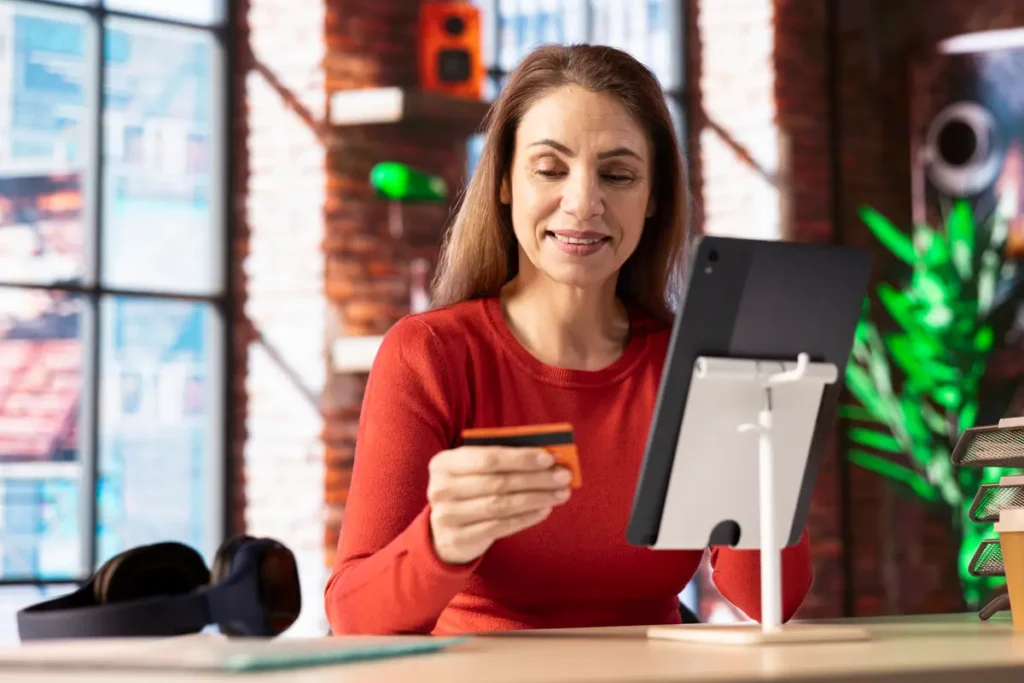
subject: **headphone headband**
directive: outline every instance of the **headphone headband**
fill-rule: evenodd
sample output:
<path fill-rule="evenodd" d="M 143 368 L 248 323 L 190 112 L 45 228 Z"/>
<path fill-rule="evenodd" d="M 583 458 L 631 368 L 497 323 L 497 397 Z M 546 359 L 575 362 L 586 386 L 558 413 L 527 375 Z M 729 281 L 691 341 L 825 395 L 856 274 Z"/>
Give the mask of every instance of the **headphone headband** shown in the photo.
<path fill-rule="evenodd" d="M 124 636 L 126 632 L 145 636 L 171 636 L 197 632 L 210 623 L 210 609 L 205 591 L 171 596 L 159 596 L 121 603 L 97 605 L 93 599 L 94 581 L 91 580 L 73 593 L 27 607 L 17 613 L 18 627 L 21 640 Z"/>

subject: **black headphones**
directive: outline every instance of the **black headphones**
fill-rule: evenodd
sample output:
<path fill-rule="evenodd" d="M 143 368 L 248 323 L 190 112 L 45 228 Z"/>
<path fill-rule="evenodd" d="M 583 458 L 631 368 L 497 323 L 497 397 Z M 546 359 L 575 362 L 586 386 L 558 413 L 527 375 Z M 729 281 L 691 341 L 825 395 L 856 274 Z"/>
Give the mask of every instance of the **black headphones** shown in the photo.
<path fill-rule="evenodd" d="M 209 571 L 200 554 L 190 547 L 173 541 L 132 548 L 108 560 L 85 584 L 72 593 L 25 608 L 16 614 L 21 641 L 57 638 L 168 636 L 195 633 L 214 623 L 227 635 L 272 637 L 281 634 L 297 620 L 302 606 L 297 566 L 293 553 L 277 540 L 242 536 L 230 539 L 221 546 Z"/>

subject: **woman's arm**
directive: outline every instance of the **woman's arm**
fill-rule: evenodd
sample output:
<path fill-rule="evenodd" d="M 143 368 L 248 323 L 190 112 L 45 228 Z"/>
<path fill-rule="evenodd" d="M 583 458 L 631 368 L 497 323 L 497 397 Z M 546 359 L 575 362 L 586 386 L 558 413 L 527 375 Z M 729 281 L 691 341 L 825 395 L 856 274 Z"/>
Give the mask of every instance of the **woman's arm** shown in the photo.
<path fill-rule="evenodd" d="M 422 321 L 406 318 L 395 325 L 384 338 L 370 374 L 361 410 L 354 465 L 334 569 L 325 589 L 326 612 L 334 634 L 429 633 L 449 601 L 463 589 L 477 563 L 452 567 L 438 559 L 433 549 L 427 500 L 428 464 L 435 454 L 451 446 L 455 426 L 450 386 L 445 375 L 445 361 L 434 333 Z"/>
<path fill-rule="evenodd" d="M 713 582 L 723 597 L 754 621 L 761 621 L 760 550 L 738 550 L 726 547 L 713 547 L 711 551 L 710 560 Z M 789 621 L 801 605 L 809 590 L 812 578 L 812 568 L 808 534 L 805 528 L 798 543 L 782 550 L 781 571 L 782 593 L 782 621 Z"/>

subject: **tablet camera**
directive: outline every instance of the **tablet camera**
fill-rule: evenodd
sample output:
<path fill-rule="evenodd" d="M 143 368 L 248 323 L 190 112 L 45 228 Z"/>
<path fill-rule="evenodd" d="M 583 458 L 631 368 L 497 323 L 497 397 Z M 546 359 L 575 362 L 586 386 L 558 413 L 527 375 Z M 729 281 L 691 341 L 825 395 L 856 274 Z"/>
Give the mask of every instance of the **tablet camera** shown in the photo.
<path fill-rule="evenodd" d="M 709 265 L 706 265 L 704 272 L 707 274 L 713 273 L 714 266 L 709 264 L 713 264 L 718 261 L 719 257 L 717 250 L 712 249 L 708 254 L 707 260 Z"/>

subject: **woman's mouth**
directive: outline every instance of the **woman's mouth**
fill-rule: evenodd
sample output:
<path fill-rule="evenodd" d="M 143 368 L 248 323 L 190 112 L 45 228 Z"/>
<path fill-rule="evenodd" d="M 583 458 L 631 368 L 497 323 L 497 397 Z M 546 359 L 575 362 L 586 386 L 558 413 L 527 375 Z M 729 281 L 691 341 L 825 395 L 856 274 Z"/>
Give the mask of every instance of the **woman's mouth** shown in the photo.
<path fill-rule="evenodd" d="M 558 230 L 560 231 L 547 231 L 546 235 L 560 251 L 568 255 L 581 257 L 591 255 L 601 250 L 606 243 L 610 242 L 610 236 L 590 231 Z"/>

